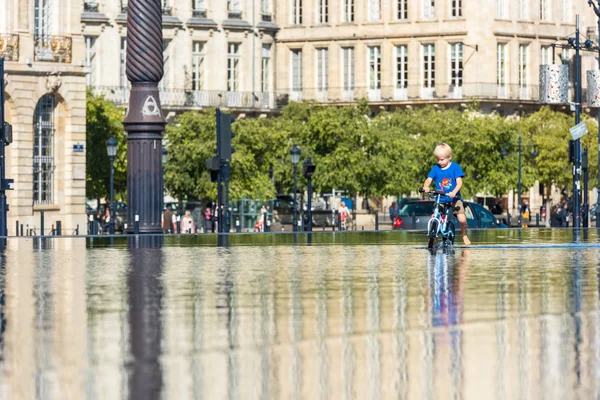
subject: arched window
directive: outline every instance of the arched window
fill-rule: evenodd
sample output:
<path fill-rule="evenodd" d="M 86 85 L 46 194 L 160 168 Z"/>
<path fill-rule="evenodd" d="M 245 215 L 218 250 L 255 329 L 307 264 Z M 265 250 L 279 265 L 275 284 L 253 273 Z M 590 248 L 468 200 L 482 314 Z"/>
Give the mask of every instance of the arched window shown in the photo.
<path fill-rule="evenodd" d="M 54 116 L 55 100 L 52 95 L 47 94 L 40 99 L 36 107 L 34 117 L 34 142 L 33 165 L 33 195 L 34 205 L 45 204 L 53 204 L 53 183 L 54 161 Z"/>

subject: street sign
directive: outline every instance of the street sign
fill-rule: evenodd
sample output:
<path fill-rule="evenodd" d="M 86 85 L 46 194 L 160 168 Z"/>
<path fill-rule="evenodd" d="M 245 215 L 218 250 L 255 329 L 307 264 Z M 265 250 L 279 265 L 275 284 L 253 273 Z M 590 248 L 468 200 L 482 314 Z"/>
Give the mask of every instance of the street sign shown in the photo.
<path fill-rule="evenodd" d="M 574 141 L 582 137 L 586 134 L 588 133 L 587 127 L 585 123 L 583 122 L 582 122 L 569 129 L 572 137 Z"/>

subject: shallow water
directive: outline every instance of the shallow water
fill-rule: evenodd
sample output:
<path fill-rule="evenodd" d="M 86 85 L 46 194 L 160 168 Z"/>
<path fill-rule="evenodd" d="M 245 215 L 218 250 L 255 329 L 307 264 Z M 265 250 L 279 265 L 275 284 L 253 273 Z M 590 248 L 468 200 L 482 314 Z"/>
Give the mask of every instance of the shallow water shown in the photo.
<path fill-rule="evenodd" d="M 50 239 L 44 242 L 27 238 L 10 240 L 4 255 L 1 279 L 0 398 L 5 399 L 402 399 L 490 398 L 505 399 L 587 399 L 600 397 L 600 248 L 597 231 L 583 232 L 577 245 L 570 230 L 474 231 L 471 238 L 479 245 L 456 249 L 455 255 L 429 254 L 423 247 L 423 234 L 411 233 L 314 234 L 311 246 L 288 244 L 294 235 L 241 235 L 230 240 L 245 246 L 213 247 L 212 237 L 169 237 L 160 248 L 129 248 L 125 240 Z"/>

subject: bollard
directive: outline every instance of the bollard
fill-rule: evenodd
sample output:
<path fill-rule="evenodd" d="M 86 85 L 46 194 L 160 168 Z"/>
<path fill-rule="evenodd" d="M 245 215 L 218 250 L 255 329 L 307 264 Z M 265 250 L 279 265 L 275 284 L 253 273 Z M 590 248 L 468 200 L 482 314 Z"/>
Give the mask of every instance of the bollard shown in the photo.
<path fill-rule="evenodd" d="M 75 235 L 78 236 L 79 234 L 79 224 L 77 224 L 76 227 L 75 231 Z"/>
<path fill-rule="evenodd" d="M 267 226 L 266 224 L 267 232 L 270 232 L 271 226 L 271 221 L 269 220 L 267 220 Z"/>
<path fill-rule="evenodd" d="M 21 224 L 20 227 L 20 236 L 23 236 L 24 231 L 23 230 L 23 224 Z"/>
<path fill-rule="evenodd" d="M 53 223 L 51 226 L 51 236 L 54 236 L 55 234 L 55 228 Z"/>
<path fill-rule="evenodd" d="M 41 233 L 40 231 L 41 236 L 45 236 L 44 230 L 44 211 L 40 211 L 40 217 L 41 229 Z"/>
<path fill-rule="evenodd" d="M 181 226 L 180 222 L 181 218 L 179 215 L 176 217 L 177 233 L 180 234 L 181 234 Z"/>
<path fill-rule="evenodd" d="M 16 231 L 15 236 L 19 236 L 19 222 L 17 219 L 16 224 Z"/>
<path fill-rule="evenodd" d="M 376 212 L 375 215 L 375 230 L 378 231 L 379 229 L 379 221 L 378 212 Z"/>
<path fill-rule="evenodd" d="M 364 226 L 360 227 L 362 228 L 362 231 L 364 231 Z"/>
<path fill-rule="evenodd" d="M 511 228 L 511 215 L 508 211 L 507 213 L 507 222 L 508 228 Z"/>
<path fill-rule="evenodd" d="M 56 227 L 57 235 L 60 236 L 62 235 L 62 226 L 61 221 L 56 221 Z"/>
<path fill-rule="evenodd" d="M 268 232 L 267 227 L 267 213 L 263 213 L 263 231 L 264 233 Z"/>
<path fill-rule="evenodd" d="M 134 232 L 137 236 L 139 233 L 139 215 L 137 214 L 136 213 L 135 218 Z"/>
<path fill-rule="evenodd" d="M 341 231 L 342 229 L 341 220 L 341 216 L 338 211 L 337 221 L 338 225 L 338 231 Z"/>
<path fill-rule="evenodd" d="M 540 217 L 538 213 L 536 213 L 536 227 L 539 228 L 540 226 Z"/>
<path fill-rule="evenodd" d="M 236 224 L 235 222 L 236 228 L 236 232 L 240 233 L 241 231 L 241 227 L 239 219 L 236 219 Z"/>
<path fill-rule="evenodd" d="M 416 230 L 416 215 L 414 211 L 412 214 L 412 230 Z"/>

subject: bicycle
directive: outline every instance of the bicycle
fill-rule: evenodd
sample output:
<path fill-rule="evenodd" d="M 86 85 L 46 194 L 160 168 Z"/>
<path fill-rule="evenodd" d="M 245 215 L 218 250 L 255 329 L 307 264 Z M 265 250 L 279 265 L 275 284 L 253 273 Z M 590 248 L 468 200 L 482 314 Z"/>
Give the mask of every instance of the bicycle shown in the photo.
<path fill-rule="evenodd" d="M 453 247 L 455 236 L 455 226 L 454 222 L 449 220 L 449 216 L 456 210 L 455 201 L 447 204 L 441 204 L 440 201 L 441 196 L 446 196 L 445 192 L 440 190 L 436 190 L 428 193 L 431 198 L 435 198 L 433 208 L 433 214 L 427 225 L 428 246 L 428 250 L 434 252 L 437 250 L 438 240 L 438 236 L 441 236 L 443 244 L 443 251 L 446 253 L 453 252 Z M 421 187 L 418 192 L 424 193 L 424 191 Z"/>

